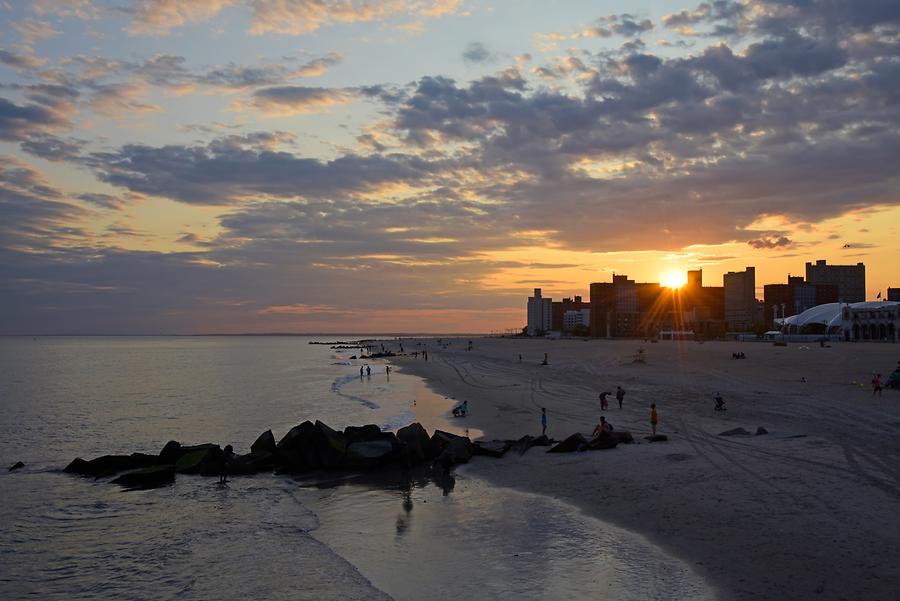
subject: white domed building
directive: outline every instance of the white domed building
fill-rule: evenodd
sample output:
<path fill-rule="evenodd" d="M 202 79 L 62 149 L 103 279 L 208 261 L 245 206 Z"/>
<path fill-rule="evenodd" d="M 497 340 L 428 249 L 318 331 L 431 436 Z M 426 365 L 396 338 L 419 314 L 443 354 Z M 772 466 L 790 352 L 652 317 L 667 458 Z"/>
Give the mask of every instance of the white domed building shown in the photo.
<path fill-rule="evenodd" d="M 859 341 L 863 340 L 876 341 L 900 342 L 900 302 L 886 301 L 867 301 L 854 303 L 829 303 L 815 306 L 799 314 L 778 320 L 781 324 L 781 331 L 785 334 L 794 334 L 839 336 L 846 341 Z"/>

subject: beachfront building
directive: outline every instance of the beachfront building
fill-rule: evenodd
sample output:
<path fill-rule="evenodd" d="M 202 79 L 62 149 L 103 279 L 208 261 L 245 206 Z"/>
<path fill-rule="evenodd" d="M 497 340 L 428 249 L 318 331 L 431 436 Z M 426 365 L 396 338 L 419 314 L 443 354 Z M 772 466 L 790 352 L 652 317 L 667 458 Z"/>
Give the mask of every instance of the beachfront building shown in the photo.
<path fill-rule="evenodd" d="M 852 303 L 829 303 L 813 307 L 803 312 L 778 321 L 783 333 L 789 335 L 820 335 L 837 336 L 846 341 L 871 341 L 900 342 L 900 302 L 883 301 Z"/>
<path fill-rule="evenodd" d="M 749 266 L 742 272 L 729 272 L 723 275 L 724 293 L 724 307 L 726 326 L 729 331 L 736 332 L 744 332 L 752 330 L 756 324 L 757 302 L 755 295 L 755 267 Z"/>
<path fill-rule="evenodd" d="M 564 298 L 560 301 L 552 301 L 552 308 L 551 331 L 569 331 L 570 329 L 565 326 L 564 319 L 565 314 L 570 311 L 580 311 L 590 309 L 590 303 L 583 301 L 581 296 L 576 296 L 573 298 Z"/>
<path fill-rule="evenodd" d="M 775 320 L 791 315 L 796 315 L 814 307 L 839 301 L 839 291 L 838 286 L 831 284 L 811 284 L 805 281 L 802 276 L 788 276 L 788 284 L 768 284 L 764 286 L 764 312 L 766 328 L 771 329 L 775 328 Z"/>
<path fill-rule="evenodd" d="M 590 308 L 585 308 L 583 309 L 566 311 L 563 316 L 563 324 L 562 331 L 571 332 L 577 329 L 589 328 L 590 324 Z"/>
<path fill-rule="evenodd" d="M 818 260 L 814 263 L 806 262 L 806 283 L 814 285 L 835 285 L 838 290 L 838 302 L 849 303 L 861 302 L 866 300 L 865 276 L 865 265 L 861 261 L 855 265 L 827 265 L 826 260 Z"/>
<path fill-rule="evenodd" d="M 526 332 L 528 336 L 543 335 L 551 331 L 552 317 L 552 298 L 543 298 L 541 294 L 541 288 L 534 288 L 534 296 L 528 298 L 527 307 L 527 321 Z"/>

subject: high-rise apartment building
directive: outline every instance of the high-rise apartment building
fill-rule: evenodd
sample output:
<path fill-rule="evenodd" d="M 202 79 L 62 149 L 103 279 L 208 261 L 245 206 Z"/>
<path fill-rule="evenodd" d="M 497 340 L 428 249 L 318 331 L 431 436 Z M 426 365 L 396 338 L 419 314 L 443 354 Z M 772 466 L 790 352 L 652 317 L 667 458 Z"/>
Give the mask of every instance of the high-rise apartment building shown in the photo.
<path fill-rule="evenodd" d="M 816 285 L 824 284 L 837 286 L 838 292 L 838 302 L 850 303 L 866 301 L 865 266 L 861 261 L 855 265 L 827 265 L 826 260 L 818 260 L 814 263 L 806 262 L 806 283 Z"/>
<path fill-rule="evenodd" d="M 724 290 L 725 316 L 726 326 L 729 331 L 750 331 L 755 324 L 757 305 L 755 294 L 755 268 L 751 266 L 746 268 L 744 272 L 728 272 L 723 276 Z"/>
<path fill-rule="evenodd" d="M 535 288 L 533 297 L 528 297 L 527 310 L 527 324 L 526 331 L 527 335 L 532 336 L 549 332 L 551 330 L 552 318 L 552 299 L 542 297 L 540 288 Z"/>

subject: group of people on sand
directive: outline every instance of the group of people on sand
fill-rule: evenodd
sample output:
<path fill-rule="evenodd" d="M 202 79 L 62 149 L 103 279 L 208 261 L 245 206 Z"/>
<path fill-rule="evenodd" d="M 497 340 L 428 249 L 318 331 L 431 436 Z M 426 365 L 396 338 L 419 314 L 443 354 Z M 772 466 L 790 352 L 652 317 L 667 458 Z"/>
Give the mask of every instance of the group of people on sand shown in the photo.
<path fill-rule="evenodd" d="M 623 403 L 625 394 L 625 390 L 621 386 L 617 386 L 615 397 L 617 400 L 620 411 L 623 407 Z M 608 409 L 608 396 L 612 394 L 611 392 L 605 391 L 600 393 L 599 398 L 601 405 L 601 411 L 604 411 Z"/>
<path fill-rule="evenodd" d="M 733 352 L 732 355 L 732 359 L 746 359 L 745 353 L 743 352 Z"/>

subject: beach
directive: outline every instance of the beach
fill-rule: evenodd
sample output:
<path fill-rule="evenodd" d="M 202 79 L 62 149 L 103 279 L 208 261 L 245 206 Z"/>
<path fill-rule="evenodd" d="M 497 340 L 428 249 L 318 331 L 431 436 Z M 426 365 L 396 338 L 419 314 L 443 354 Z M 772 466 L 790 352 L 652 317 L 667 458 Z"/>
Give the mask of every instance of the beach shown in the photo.
<path fill-rule="evenodd" d="M 897 599 L 900 588 L 900 567 L 895 554 L 900 545 L 900 524 L 895 514 L 900 495 L 900 445 L 895 435 L 900 422 L 900 392 L 889 390 L 875 397 L 869 384 L 875 371 L 886 378 L 900 360 L 900 347 L 888 344 L 833 343 L 830 347 L 798 343 L 782 347 L 760 342 L 664 342 L 477 338 L 470 352 L 464 339 L 422 340 L 430 359 L 400 357 L 394 360 L 402 369 L 425 378 L 437 392 L 469 404 L 470 414 L 459 421 L 484 433 L 484 439 L 510 439 L 540 434 L 540 408 L 548 409 L 548 434 L 559 441 L 578 431 L 588 437 L 603 413 L 616 429 L 632 431 L 637 443 L 609 450 L 568 454 L 546 454 L 539 448 L 495 460 L 479 457 L 461 471 L 500 486 L 548 496 L 580 507 L 586 514 L 643 536 L 685 562 L 715 588 L 721 599 Z M 648 443 L 650 403 L 658 405 L 660 432 L 668 441 Z M 613 393 L 608 410 L 601 413 L 598 394 L 622 386 L 626 392 L 621 411 Z M 713 411 L 715 394 L 725 397 L 727 412 Z M 734 428 L 745 428 L 750 435 L 719 436 Z M 734 352 L 743 352 L 746 359 L 732 359 Z M 768 433 L 754 436 L 759 426 Z M 540 365 L 546 352 L 549 365 Z"/>

